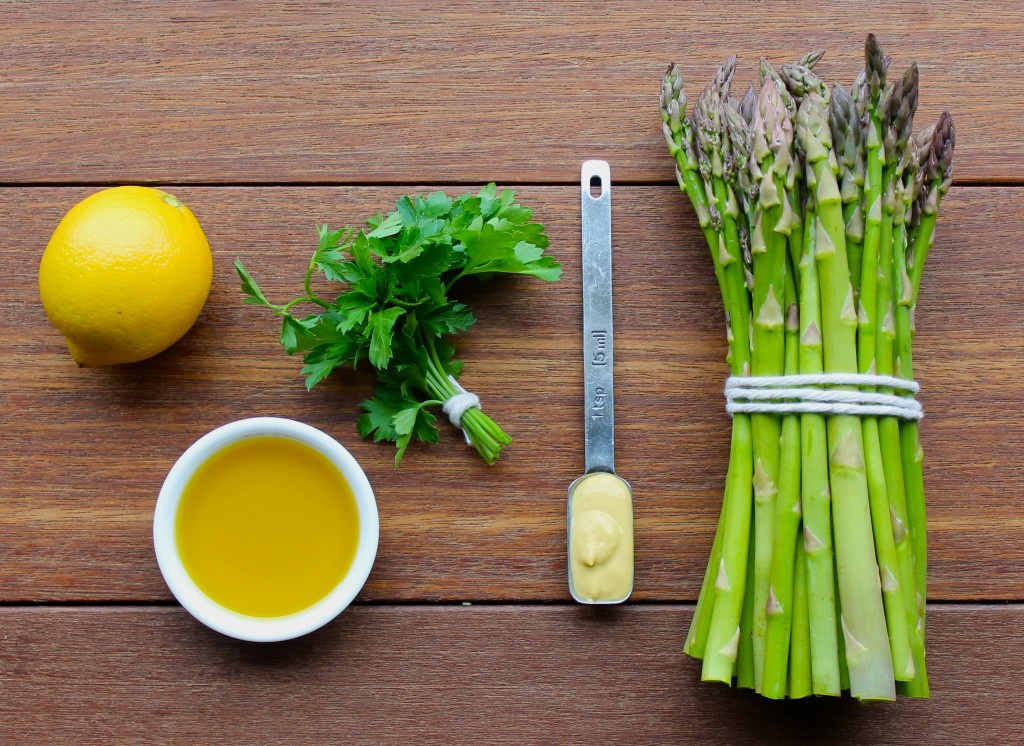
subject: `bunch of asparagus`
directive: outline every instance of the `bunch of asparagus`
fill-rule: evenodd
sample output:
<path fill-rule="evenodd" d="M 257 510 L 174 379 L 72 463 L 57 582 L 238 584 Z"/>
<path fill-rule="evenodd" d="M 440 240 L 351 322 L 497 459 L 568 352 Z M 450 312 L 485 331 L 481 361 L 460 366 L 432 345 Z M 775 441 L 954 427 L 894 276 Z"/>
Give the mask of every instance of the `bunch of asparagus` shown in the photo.
<path fill-rule="evenodd" d="M 919 76 L 916 64 L 895 80 L 873 34 L 865 45 L 865 67 L 848 90 L 836 83 L 830 90 L 812 70 L 823 54 L 817 51 L 777 70 L 761 58 L 759 92 L 752 85 L 740 99 L 730 95 L 736 58 L 727 59 L 687 115 L 687 99 L 678 67 L 670 66 L 660 91 L 664 132 L 681 190 L 689 197 L 708 245 L 726 311 L 729 366 L 734 377 L 854 372 L 913 378 L 911 351 L 915 309 L 924 262 L 933 242 L 936 212 L 952 180 L 953 122 L 947 111 L 934 126 L 913 135 Z M 770 698 L 850 694 L 863 700 L 892 700 L 897 694 L 928 697 L 925 652 L 926 549 L 922 454 L 916 421 L 844 415 L 736 413 L 722 511 L 685 651 L 702 660 L 702 679 L 752 688 Z"/>

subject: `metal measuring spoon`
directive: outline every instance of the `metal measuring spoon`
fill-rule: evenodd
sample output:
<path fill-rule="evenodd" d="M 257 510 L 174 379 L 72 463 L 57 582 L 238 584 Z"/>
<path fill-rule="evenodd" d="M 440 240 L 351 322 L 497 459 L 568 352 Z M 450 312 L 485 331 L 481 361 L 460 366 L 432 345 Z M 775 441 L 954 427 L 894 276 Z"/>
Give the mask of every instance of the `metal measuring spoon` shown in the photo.
<path fill-rule="evenodd" d="M 588 604 L 612 604 L 624 602 L 633 590 L 633 533 L 632 494 L 630 484 L 615 474 L 614 454 L 613 355 L 611 257 L 611 185 L 609 164 L 605 161 L 588 160 L 581 167 L 582 259 L 585 409 L 585 472 L 569 486 L 567 518 L 570 593 L 577 602 Z M 599 188 L 596 198 L 591 192 L 592 185 Z"/>

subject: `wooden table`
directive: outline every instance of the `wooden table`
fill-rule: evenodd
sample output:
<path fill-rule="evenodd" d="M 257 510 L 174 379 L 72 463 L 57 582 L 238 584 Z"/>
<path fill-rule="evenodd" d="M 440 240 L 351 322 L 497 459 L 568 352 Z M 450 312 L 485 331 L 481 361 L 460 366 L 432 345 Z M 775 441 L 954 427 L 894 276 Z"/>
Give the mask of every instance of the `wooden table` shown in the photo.
<path fill-rule="evenodd" d="M 562 2 L 465 3 L 142 3 L 18 2 L 0 4 L 0 667 L 0 742 L 586 743 L 749 742 L 1021 743 L 1021 627 L 1024 622 L 1024 415 L 1024 288 L 1020 272 L 1024 195 L 1024 20 L 1017 0 L 954 3 Z M 699 682 L 699 666 L 680 652 L 717 518 L 726 462 L 728 422 L 722 407 L 722 317 L 711 266 L 691 210 L 676 188 L 660 132 L 656 94 L 666 62 L 677 60 L 694 91 L 732 51 L 742 54 L 741 78 L 750 80 L 758 53 L 784 62 L 813 47 L 830 49 L 819 69 L 827 79 L 851 80 L 868 30 L 877 31 L 898 69 L 916 58 L 922 69 L 921 122 L 951 108 L 958 126 L 957 181 L 944 203 L 918 321 L 929 512 L 931 607 L 928 646 L 933 698 L 868 708 L 846 700 L 778 703 Z M 296 288 L 315 238 L 314 223 L 355 223 L 406 193 L 434 187 L 459 194 L 492 180 L 515 188 L 548 228 L 566 276 L 555 287 L 517 277 L 466 294 L 481 320 L 460 342 L 467 384 L 516 440 L 496 467 L 486 468 L 447 426 L 436 448 L 412 448 L 398 472 L 391 468 L 392 450 L 359 440 L 354 417 L 372 385 L 367 374 L 339 375 L 307 394 L 268 317 L 243 304 L 231 261 L 241 256 L 279 297 Z M 155 564 L 150 537 L 153 503 L 167 469 L 190 442 L 216 425 L 250 415 L 286 415 L 322 428 L 351 448 L 375 484 L 382 524 L 379 559 L 357 604 L 327 628 L 295 642 L 261 646 L 236 642 L 203 628 L 173 602 Z M 193 331 L 169 351 L 145 363 L 117 369 L 76 369 L 43 312 L 35 285 L 39 256 L 60 216 L 78 199 L 112 182 L 161 185 L 185 201 L 202 221 L 216 255 L 213 295 Z M 578 167 L 587 156 L 608 159 L 614 172 L 619 468 L 636 490 L 636 593 L 623 608 L 595 610 L 571 604 L 565 584 L 564 488 L 582 470 Z"/>

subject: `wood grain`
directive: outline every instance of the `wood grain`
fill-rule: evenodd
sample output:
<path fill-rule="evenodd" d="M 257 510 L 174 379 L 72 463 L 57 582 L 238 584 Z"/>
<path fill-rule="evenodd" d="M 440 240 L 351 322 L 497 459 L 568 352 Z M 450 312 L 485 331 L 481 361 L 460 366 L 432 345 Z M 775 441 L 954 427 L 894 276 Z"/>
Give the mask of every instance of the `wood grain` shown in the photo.
<path fill-rule="evenodd" d="M 358 404 L 372 389 L 367 373 L 341 375 L 307 394 L 297 373 L 299 363 L 280 352 L 272 318 L 242 304 L 231 261 L 240 255 L 272 296 L 286 300 L 299 286 L 314 240 L 313 223 L 355 221 L 385 207 L 408 188 L 186 188 L 173 190 L 200 216 L 215 250 L 215 283 L 211 298 L 195 329 L 168 352 L 139 366 L 94 370 L 75 368 L 39 305 L 35 275 L 42 246 L 61 215 L 89 189 L 0 188 L 0 309 L 0 557 L 0 601 L 67 600 L 145 601 L 169 598 L 152 556 L 149 526 L 155 498 L 166 471 L 188 444 L 212 427 L 249 415 L 283 415 L 309 422 L 339 438 L 365 466 L 378 495 L 382 526 L 380 554 L 363 597 L 376 600 L 565 600 L 564 505 L 566 486 L 582 469 L 578 190 L 567 187 L 527 187 L 519 193 L 551 231 L 553 253 L 566 265 L 565 278 L 555 286 L 518 278 L 470 288 L 464 296 L 481 320 L 459 343 L 467 385 L 481 396 L 485 407 L 517 440 L 490 470 L 445 426 L 440 447 L 412 449 L 398 472 L 391 469 L 392 448 L 360 441 L 354 425 Z M 1024 492 L 1024 413 L 1024 354 L 1018 337 L 1024 321 L 1024 288 L 1009 248 L 1024 220 L 1024 189 L 954 188 L 943 205 L 937 241 L 926 273 L 915 358 L 923 392 L 933 599 L 1024 599 Z M 694 600 L 709 549 L 725 474 L 728 428 L 720 393 L 724 372 L 721 310 L 711 268 L 690 210 L 673 187 L 620 187 L 614 201 L 619 468 L 635 487 L 637 540 L 636 599 Z"/>
<path fill-rule="evenodd" d="M 338 743 L 552 743 L 905 744 L 1020 743 L 1021 733 L 1019 633 L 1024 607 L 1014 607 L 938 607 L 929 612 L 930 669 L 934 698 L 867 707 L 845 698 L 774 703 L 753 695 L 699 682 L 699 664 L 679 652 L 692 607 L 667 606 L 629 607 L 603 613 L 577 606 L 535 607 L 354 607 L 325 629 L 295 642 L 263 646 L 229 640 L 200 626 L 178 608 L 0 609 L 0 681 L 0 739 L 5 743 Z"/>
<path fill-rule="evenodd" d="M 1024 110 L 1024 38 L 1019 0 L 879 3 L 873 0 L 772 3 L 743 0 L 726 3 L 609 2 L 434 2 L 344 3 L 324 2 L 63 2 L 4 2 L 0 36 L 0 97 L 4 101 L 0 182 L 227 182 L 434 183 L 504 181 L 571 183 L 582 159 L 597 154 L 614 162 L 618 180 L 673 183 L 672 167 L 664 152 L 657 108 L 658 87 L 667 62 L 678 61 L 694 94 L 710 79 L 716 66 L 732 52 L 743 57 L 742 82 L 751 79 L 761 53 L 782 64 L 815 47 L 830 50 L 819 69 L 825 80 L 851 81 L 861 65 L 865 33 L 878 32 L 898 71 L 915 59 L 923 71 L 920 122 L 933 121 L 945 107 L 955 112 L 958 131 L 957 178 L 964 181 L 1021 181 L 1024 153 L 1020 124 Z"/>

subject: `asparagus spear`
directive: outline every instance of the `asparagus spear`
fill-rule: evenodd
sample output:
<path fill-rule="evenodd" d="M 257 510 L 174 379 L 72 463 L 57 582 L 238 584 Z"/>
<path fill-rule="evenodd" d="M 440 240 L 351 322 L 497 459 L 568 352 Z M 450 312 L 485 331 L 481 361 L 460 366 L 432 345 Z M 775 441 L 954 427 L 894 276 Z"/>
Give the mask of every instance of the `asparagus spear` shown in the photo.
<path fill-rule="evenodd" d="M 925 259 L 934 239 L 935 216 L 940 202 L 952 181 L 955 134 L 952 117 L 948 112 L 943 112 L 933 132 L 924 169 L 919 211 L 920 221 L 915 230 L 912 245 L 912 261 L 899 246 L 894 247 L 893 272 L 899 279 L 899 292 L 896 313 L 897 375 L 913 380 L 911 346 L 913 331 L 913 312 Z M 926 524 L 922 465 L 923 457 L 917 421 L 900 422 L 900 438 L 910 537 L 913 548 L 917 614 L 919 633 L 924 636 L 925 622 L 927 553 L 926 542 Z M 917 691 L 918 696 L 927 696 L 926 684 Z"/>
<path fill-rule="evenodd" d="M 744 595 L 750 534 L 752 457 L 752 436 L 749 416 L 740 414 L 733 417 L 733 432 L 727 490 L 723 503 L 723 526 L 721 552 L 715 578 L 712 615 L 702 669 L 702 679 L 730 683 L 733 677 L 740 636 L 740 619 Z M 694 113 L 697 135 L 699 166 L 704 174 L 709 196 L 722 218 L 722 232 L 719 239 L 719 251 L 726 281 L 729 324 L 732 332 L 732 370 L 739 375 L 748 375 L 750 371 L 750 351 L 749 336 L 750 314 L 737 229 L 735 223 L 735 195 L 731 194 L 723 178 L 722 97 L 728 91 L 736 58 L 731 58 L 720 69 L 715 79 L 699 98 Z"/>
<path fill-rule="evenodd" d="M 794 619 L 795 592 L 794 563 L 801 516 L 800 481 L 801 439 L 800 416 L 788 413 L 782 419 L 780 450 L 780 478 L 777 498 L 770 569 L 770 585 L 766 610 L 766 641 L 761 693 L 770 698 L 781 699 L 787 694 L 787 675 L 791 645 L 791 634 L 801 622 L 806 626 L 807 612 L 806 577 L 802 586 L 803 619 Z M 787 261 L 785 280 L 785 292 L 787 311 L 784 341 L 785 347 L 785 375 L 793 375 L 799 373 L 799 323 L 795 277 Z M 796 650 L 806 655 L 807 689 L 811 689 L 809 641 L 806 648 L 801 647 Z M 801 670 L 796 677 L 802 682 L 803 678 Z"/>
<path fill-rule="evenodd" d="M 801 499 L 803 514 L 803 543 L 806 568 L 809 617 L 815 621 L 809 631 L 812 669 L 812 689 L 814 694 L 837 696 L 841 694 L 837 637 L 838 625 L 836 605 L 831 516 L 831 494 L 829 488 L 825 416 L 818 414 L 802 414 L 801 419 L 802 458 L 801 463 Z M 817 268 L 815 258 L 817 216 L 810 195 L 807 206 L 804 251 L 800 266 L 799 314 L 801 327 L 800 342 L 800 372 L 810 374 L 823 373 L 821 325 Z"/>
<path fill-rule="evenodd" d="M 865 700 L 892 700 L 896 694 L 872 536 L 860 418 L 834 414 L 827 419 L 830 480 L 835 524 L 843 529 L 834 536 L 842 611 L 841 624 L 845 639 L 852 695 Z M 831 133 L 828 125 L 825 99 L 812 92 L 805 97 L 798 112 L 797 129 L 809 168 L 814 172 L 817 212 L 816 255 L 821 297 L 825 372 L 857 372 L 856 317 L 845 247 L 845 233 L 840 194 L 830 157 Z"/>
<path fill-rule="evenodd" d="M 664 76 L 661 90 L 660 105 L 663 123 L 663 132 L 669 152 L 676 162 L 676 179 L 681 191 L 689 197 L 710 250 L 724 305 L 728 308 L 724 272 L 719 254 L 719 233 L 714 226 L 708 198 L 699 171 L 692 126 L 686 115 L 687 100 L 683 84 L 683 76 L 674 62 Z"/>
<path fill-rule="evenodd" d="M 809 615 L 807 576 L 804 548 L 800 541 L 796 545 L 795 567 L 791 644 L 789 679 L 789 697 L 795 699 L 806 697 L 813 693 L 813 681 L 811 651 L 811 625 Z"/>
<path fill-rule="evenodd" d="M 676 164 L 675 174 L 681 191 L 689 197 L 710 251 L 726 314 L 727 337 L 732 337 L 728 314 L 730 304 L 720 249 L 721 236 L 718 228 L 713 224 L 711 206 L 699 171 L 692 125 L 686 114 L 687 99 L 682 75 L 677 66 L 672 63 L 664 76 L 661 90 L 660 105 L 663 123 L 663 131 L 668 149 Z M 707 591 L 711 586 L 721 553 L 721 539 L 724 526 L 724 510 L 720 516 L 706 573 L 703 581 L 694 615 L 684 647 L 686 653 L 702 659 L 711 619 L 710 607 L 714 597 Z"/>
<path fill-rule="evenodd" d="M 860 94 L 871 96 L 866 105 L 868 128 L 867 180 L 865 186 L 865 201 L 870 205 L 862 257 L 857 346 L 858 372 L 872 375 L 877 372 L 876 352 L 881 312 L 879 302 L 879 257 L 891 255 L 893 188 L 893 173 L 896 160 L 893 113 L 899 108 L 903 90 L 902 85 L 886 85 L 884 57 L 876 40 L 871 35 L 866 46 L 866 75 L 872 84 Z M 875 546 L 895 678 L 905 681 L 913 676 L 906 616 L 899 581 L 898 563 L 889 507 L 889 489 L 887 485 L 877 418 L 865 417 L 862 421 L 864 457 Z"/>
<path fill-rule="evenodd" d="M 855 101 L 864 82 L 863 70 L 849 94 L 840 84 L 832 87 L 829 113 L 834 145 L 840 170 L 840 187 L 845 225 L 849 266 L 854 288 L 855 302 L 859 302 L 862 243 L 864 239 L 864 218 L 862 205 L 865 168 L 860 136 L 861 130 Z"/>
<path fill-rule="evenodd" d="M 923 629 L 917 625 L 916 589 L 913 568 L 913 548 L 908 528 L 908 519 L 902 462 L 902 446 L 900 440 L 898 419 L 886 417 L 879 420 L 879 430 L 883 445 L 883 455 L 887 482 L 890 488 L 890 511 L 899 569 L 899 579 L 911 649 L 913 678 L 898 684 L 898 691 L 911 696 L 923 697 L 929 695 L 924 655 Z M 912 199 L 919 169 L 918 149 L 914 138 L 907 135 L 904 143 L 901 135 L 900 157 L 902 174 L 896 194 L 896 206 L 894 218 L 893 255 L 905 255 L 907 236 L 908 200 Z M 887 281 L 885 290 L 888 303 L 886 328 L 893 332 L 879 337 L 879 374 L 893 375 L 896 304 L 898 300 L 897 289 L 891 281 Z M 888 273 L 883 263 L 881 275 L 893 275 L 893 262 L 889 256 Z M 880 306 L 883 298 L 881 291 L 879 300 Z"/>
<path fill-rule="evenodd" d="M 753 146 L 753 134 L 742 109 L 746 108 L 749 116 L 753 119 L 752 107 L 756 105 L 752 88 L 748 88 L 743 100 L 739 102 L 730 101 L 730 105 L 722 107 L 730 149 L 726 154 L 723 170 L 726 181 L 738 196 L 741 212 L 737 217 L 739 227 L 744 273 L 747 289 L 752 289 L 754 284 L 750 238 L 750 222 L 755 214 L 758 198 L 758 189 L 752 180 L 750 172 L 750 159 Z M 735 672 L 737 687 L 755 688 L 753 641 L 752 635 L 754 614 L 754 584 L 748 580 L 753 577 L 754 552 L 748 551 L 748 566 L 740 624 L 740 638 Z"/>
<path fill-rule="evenodd" d="M 899 101 L 891 104 L 892 122 L 887 140 L 893 143 L 895 165 L 892 197 L 886 201 L 886 222 L 892 219 L 892 252 L 883 251 L 879 260 L 878 316 L 884 320 L 877 342 L 878 372 L 886 376 L 894 373 L 894 357 L 896 301 L 892 257 L 895 252 L 904 250 L 907 241 L 906 202 L 916 180 L 918 161 L 912 130 L 918 99 L 919 72 L 916 63 L 908 69 L 901 82 Z M 889 493 L 889 507 L 898 563 L 898 579 L 910 645 L 910 660 L 903 662 L 904 680 L 916 682 L 912 689 L 919 695 L 927 690 L 927 680 L 924 666 L 923 637 L 916 625 L 915 582 L 913 572 L 913 548 L 907 527 L 908 521 L 898 421 L 892 417 L 879 419 L 879 431 L 882 444 L 883 462 Z M 901 666 L 894 660 L 898 671 Z"/>
<path fill-rule="evenodd" d="M 783 203 L 783 212 L 776 226 L 776 231 L 787 236 L 791 262 L 794 266 L 799 264 L 802 244 L 802 188 L 799 183 L 802 177 L 802 163 L 795 151 L 797 146 L 794 138 L 789 138 L 792 144 L 790 150 L 791 154 L 785 174 L 785 193 L 788 201 Z M 759 65 L 762 82 L 771 81 L 777 88 L 780 99 L 785 107 L 791 123 L 795 121 L 798 99 L 790 89 L 790 85 L 798 91 L 800 96 L 810 87 L 821 83 L 811 71 L 811 67 L 824 55 L 824 51 L 808 53 L 799 61 L 791 65 L 784 66 L 793 79 L 792 83 L 773 68 L 766 58 L 761 57 Z"/>
<path fill-rule="evenodd" d="M 952 182 L 953 170 L 952 161 L 955 144 L 955 135 L 952 116 L 944 111 L 932 132 L 930 146 L 927 152 L 928 164 L 923 173 L 923 178 L 929 182 L 928 190 L 922 192 L 918 199 L 920 210 L 920 221 L 913 235 L 912 249 L 907 258 L 907 266 L 912 284 L 913 292 L 912 306 L 916 304 L 917 296 L 920 286 L 925 259 L 934 241 L 934 232 L 938 206 Z"/>
<path fill-rule="evenodd" d="M 752 232 L 754 283 L 753 301 L 752 374 L 756 376 L 781 375 L 784 368 L 784 316 L 783 312 L 786 240 L 777 230 L 784 208 L 789 205 L 784 189 L 784 177 L 788 169 L 792 136 L 792 125 L 774 82 L 769 79 L 762 88 L 754 126 L 754 176 L 759 179 L 759 216 Z M 752 414 L 754 473 L 754 550 L 753 643 L 755 690 L 761 691 L 766 636 L 775 507 L 780 471 L 780 449 L 781 423 L 777 416 L 769 414 Z"/>
<path fill-rule="evenodd" d="M 752 631 L 753 627 L 754 583 L 749 581 L 754 575 L 754 551 L 748 551 L 748 560 L 744 598 L 741 614 L 739 647 L 736 665 L 736 684 L 738 688 L 751 689 L 755 688 L 754 671 L 753 640 Z"/>
<path fill-rule="evenodd" d="M 899 450 L 898 429 L 880 425 L 879 419 L 871 417 L 863 420 L 873 526 L 895 677 L 899 681 L 913 680 L 914 673 L 904 587 L 912 581 L 910 574 L 905 576 L 898 556 L 896 533 L 902 533 L 902 524 L 892 518 L 904 503 Z M 909 136 L 917 98 L 917 68 L 912 66 L 902 80 L 896 82 L 886 100 L 886 113 L 883 122 L 883 211 L 878 253 L 874 258 L 877 268 L 870 292 L 876 299 L 875 308 L 863 314 L 874 327 L 874 348 L 860 347 L 861 372 L 892 373 L 892 344 L 895 333 L 891 299 L 891 271 L 897 184 L 901 181 L 903 160 L 899 156 Z M 862 283 L 862 305 L 868 301 L 866 266 Z M 883 443 L 882 429 L 891 437 Z"/>
<path fill-rule="evenodd" d="M 747 232 L 748 240 L 744 250 L 744 267 L 748 290 L 753 291 L 753 281 L 752 254 L 750 248 L 750 234 L 756 221 L 756 210 L 759 194 L 759 185 L 752 177 L 750 166 L 750 160 L 753 147 L 753 125 L 757 107 L 758 93 L 754 86 L 750 85 L 742 98 L 734 107 L 744 122 L 746 137 L 742 145 L 747 163 L 746 175 L 742 176 L 746 182 L 743 191 L 744 208 L 747 214 Z"/>

